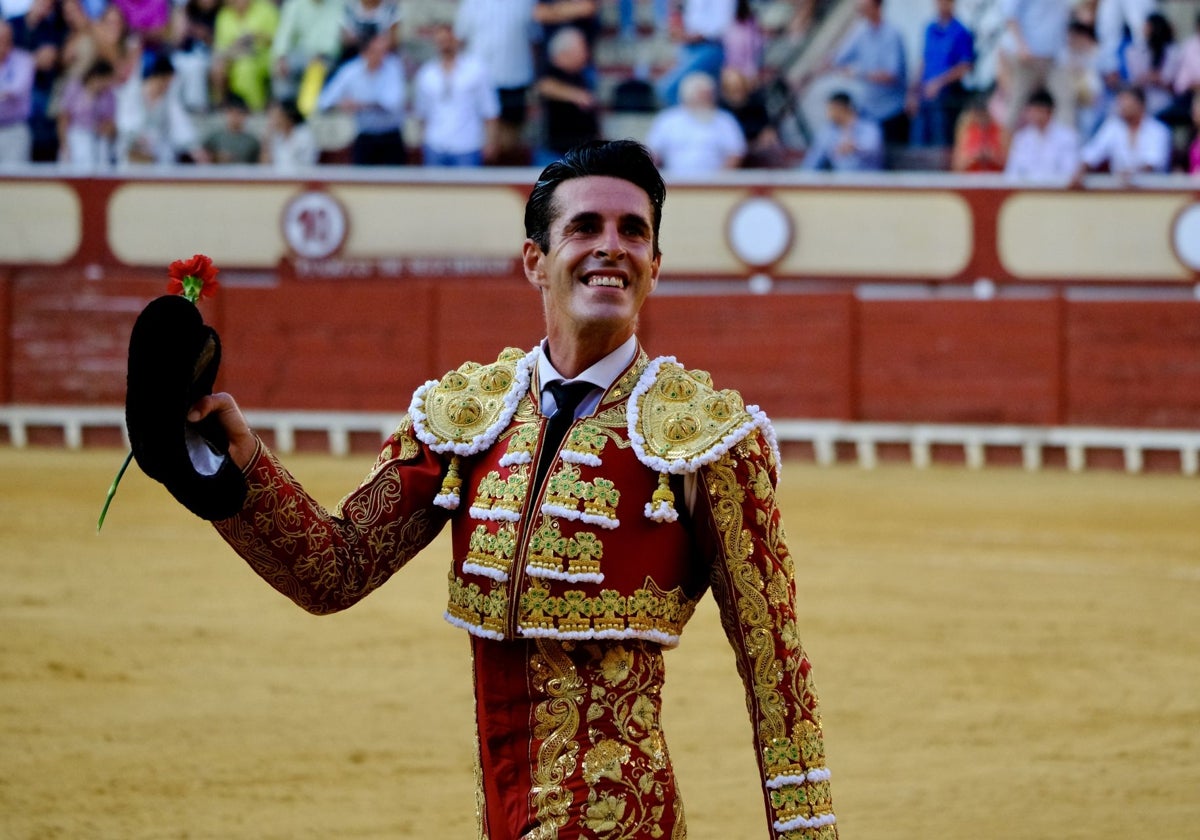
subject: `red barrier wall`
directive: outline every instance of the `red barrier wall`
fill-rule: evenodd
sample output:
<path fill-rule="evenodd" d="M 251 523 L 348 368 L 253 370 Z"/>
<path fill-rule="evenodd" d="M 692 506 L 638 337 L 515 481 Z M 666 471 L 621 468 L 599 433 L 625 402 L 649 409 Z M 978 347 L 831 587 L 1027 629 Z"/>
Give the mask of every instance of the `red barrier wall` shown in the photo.
<path fill-rule="evenodd" d="M 1056 299 L 1007 301 L 867 301 L 860 303 L 860 374 L 859 419 L 983 423 L 1048 424 L 1060 423 L 1061 363 L 1060 304 Z"/>
<path fill-rule="evenodd" d="M 846 292 L 826 294 L 655 296 L 644 311 L 640 334 L 649 353 L 671 353 L 687 366 L 710 370 L 718 387 L 735 387 L 774 416 L 884 421 L 1097 425 L 1200 428 L 1200 301 L 1084 301 L 1061 297 L 1012 300 L 864 300 Z M 530 347 L 543 335 L 538 297 L 522 278 L 312 280 L 248 283 L 232 277 L 215 300 L 201 304 L 206 318 L 221 332 L 225 352 L 221 381 L 246 407 L 403 411 L 415 386 L 468 359 L 487 361 L 506 345 Z M 161 273 L 122 269 L 88 280 L 82 270 L 26 269 L 0 281 L 0 396 L 10 403 L 119 404 L 123 399 L 126 344 L 133 319 L 147 300 L 165 291 Z"/>
<path fill-rule="evenodd" d="M 1139 302 L 1105 302 L 1074 302 L 1067 308 L 1063 342 L 1069 349 L 1066 368 L 1069 387 L 1065 394 L 1069 422 L 1077 424 L 1122 425 L 1193 428 L 1200 424 L 1200 303 L 1143 301 Z"/>

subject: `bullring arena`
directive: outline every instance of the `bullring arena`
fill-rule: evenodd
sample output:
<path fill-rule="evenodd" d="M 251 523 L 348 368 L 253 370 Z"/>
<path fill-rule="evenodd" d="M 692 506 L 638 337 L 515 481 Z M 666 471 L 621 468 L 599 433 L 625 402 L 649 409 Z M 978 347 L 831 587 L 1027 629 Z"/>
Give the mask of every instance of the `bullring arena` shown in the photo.
<path fill-rule="evenodd" d="M 1200 535 L 1195 477 L 1200 416 L 1200 259 L 1189 243 L 1198 195 L 1175 185 L 1069 194 L 942 181 L 847 184 L 734 178 L 716 185 L 682 185 L 667 202 L 665 279 L 642 324 L 645 341 L 738 388 L 778 419 L 786 455 L 780 501 L 797 567 L 802 636 L 815 664 L 842 838 L 1193 837 L 1200 817 Z M 0 838 L 473 838 L 470 668 L 464 635 L 442 621 L 449 547 L 445 535 L 382 590 L 345 614 L 313 619 L 262 584 L 214 533 L 132 469 L 100 535 L 94 519 L 124 451 L 119 427 L 126 339 L 135 313 L 162 290 L 165 263 L 201 250 L 222 264 L 223 292 L 202 310 L 226 343 L 221 386 L 237 393 L 298 477 L 331 506 L 369 469 L 373 449 L 414 385 L 465 359 L 538 340 L 538 314 L 511 262 L 519 234 L 488 220 L 516 218 L 528 172 L 486 183 L 371 182 L 336 170 L 322 182 L 17 178 L 0 184 L 0 222 L 12 232 L 0 261 L 0 476 L 0 755 Z M 686 806 L 691 838 L 722 840 L 765 835 L 741 687 L 711 603 L 706 600 L 669 662 L 664 719 Z M 326 226 L 289 231 L 289 218 L 315 206 L 343 227 L 333 252 L 320 254 Z M 785 219 L 783 241 L 738 241 L 738 219 L 748 199 L 758 229 Z M 75 222 L 51 229 L 34 224 L 48 212 Z M 378 219 L 405 219 L 389 238 Z M 1064 256 L 1061 236 L 1083 244 Z M 852 248 L 869 231 L 873 248 Z M 170 214 L 187 205 L 186 226 Z"/>

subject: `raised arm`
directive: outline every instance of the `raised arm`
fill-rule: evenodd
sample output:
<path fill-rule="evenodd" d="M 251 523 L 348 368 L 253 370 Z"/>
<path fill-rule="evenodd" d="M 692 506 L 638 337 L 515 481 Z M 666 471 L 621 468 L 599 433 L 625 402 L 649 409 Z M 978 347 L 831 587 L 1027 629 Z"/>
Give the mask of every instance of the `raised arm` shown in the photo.
<path fill-rule="evenodd" d="M 242 558 L 268 583 L 312 614 L 325 614 L 345 609 L 370 594 L 434 538 L 447 520 L 447 512 L 431 503 L 440 487 L 444 467 L 440 458 L 417 441 L 407 419 L 385 444 L 369 476 L 331 512 L 315 501 L 262 443 L 251 434 L 253 447 L 243 469 L 249 489 L 241 513 L 213 524 L 217 531 Z M 244 455 L 246 440 L 240 432 L 245 422 L 234 404 L 223 422 L 230 435 L 232 455 L 235 434 L 238 440 L 237 462 Z"/>

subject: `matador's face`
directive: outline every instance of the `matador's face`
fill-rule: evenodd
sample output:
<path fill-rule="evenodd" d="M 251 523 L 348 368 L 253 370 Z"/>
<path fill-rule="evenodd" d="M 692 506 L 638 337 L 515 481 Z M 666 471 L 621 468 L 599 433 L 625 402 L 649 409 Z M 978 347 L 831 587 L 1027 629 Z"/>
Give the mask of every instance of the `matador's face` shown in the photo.
<path fill-rule="evenodd" d="M 526 242 L 524 261 L 527 278 L 542 290 L 549 333 L 607 337 L 620 342 L 632 335 L 641 306 L 657 284 L 661 257 L 655 255 L 651 203 L 645 191 L 627 180 L 605 176 L 593 176 L 568 180 L 559 185 L 554 194 L 554 217 L 550 226 L 549 249 L 544 253 L 533 242 Z"/>

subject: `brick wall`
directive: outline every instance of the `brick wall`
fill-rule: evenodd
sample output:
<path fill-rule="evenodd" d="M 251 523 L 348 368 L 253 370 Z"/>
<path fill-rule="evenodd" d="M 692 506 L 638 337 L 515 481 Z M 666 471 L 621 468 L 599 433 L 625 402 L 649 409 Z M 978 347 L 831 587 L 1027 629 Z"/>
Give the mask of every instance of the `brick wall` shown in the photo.
<path fill-rule="evenodd" d="M 860 300 L 849 292 L 825 294 L 656 296 L 645 309 L 639 334 L 650 353 L 671 353 L 687 366 L 710 370 L 718 387 L 736 387 L 775 417 L 829 418 L 846 420 L 1200 427 L 1200 302 L 1038 300 Z M 505 345 L 531 347 L 543 333 L 538 295 L 519 276 L 451 279 L 282 281 L 262 287 L 227 281 L 218 298 L 203 304 L 204 317 L 221 332 L 225 353 L 220 386 L 233 391 L 245 407 L 399 411 L 406 407 L 413 388 L 465 360 L 490 360 Z M 98 279 L 86 279 L 82 271 L 37 269 L 0 275 L 0 400 L 15 404 L 120 404 L 123 399 L 126 342 L 134 319 L 145 302 L 164 291 L 164 277 L 155 271 L 115 270 Z"/>

